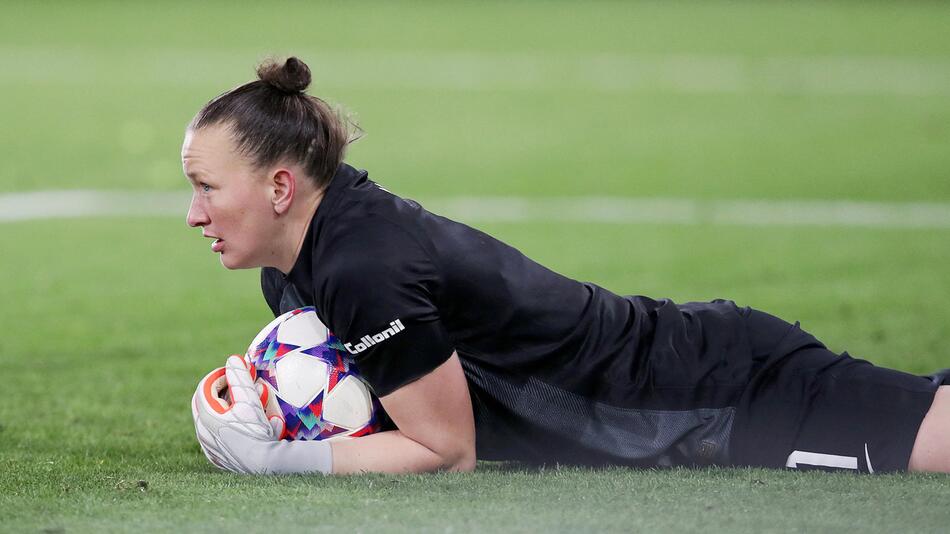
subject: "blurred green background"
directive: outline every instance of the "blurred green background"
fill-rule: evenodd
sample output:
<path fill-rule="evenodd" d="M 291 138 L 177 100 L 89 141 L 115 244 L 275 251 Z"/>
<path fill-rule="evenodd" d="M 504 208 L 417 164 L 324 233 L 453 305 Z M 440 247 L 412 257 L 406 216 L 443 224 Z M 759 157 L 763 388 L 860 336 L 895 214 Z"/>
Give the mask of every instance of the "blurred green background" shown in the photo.
<path fill-rule="evenodd" d="M 182 188 L 176 157 L 183 127 L 204 101 L 252 77 L 255 63 L 268 55 L 297 54 L 315 71 L 312 92 L 353 110 L 369 135 L 353 149 L 352 158 L 398 190 L 412 195 L 485 194 L 558 195 L 597 194 L 652 196 L 930 200 L 949 196 L 950 130 L 950 17 L 942 4 L 793 2 L 733 3 L 420 3 L 160 3 L 32 2 L 4 4 L 0 33 L 3 133 L 0 142 L 9 155 L 0 168 L 2 190 L 92 187 L 167 189 Z"/>
<path fill-rule="evenodd" d="M 483 213 L 470 221 L 555 270 L 614 290 L 684 301 L 725 297 L 798 321 L 835 349 L 918 374 L 949 365 L 947 296 L 950 282 L 950 142 L 950 5 L 920 2 L 331 2 L 0 2 L 0 203 L 11 194 L 45 190 L 188 191 L 178 160 L 183 128 L 208 99 L 253 77 L 254 64 L 268 55 L 299 55 L 314 70 L 312 92 L 350 111 L 366 132 L 347 157 L 390 190 L 439 207 L 472 197 L 533 202 L 610 198 L 710 202 L 748 201 L 766 212 L 785 201 L 799 201 L 799 220 L 776 225 L 687 221 L 601 222 L 576 217 L 512 220 Z M 227 504 L 255 511 L 270 492 L 292 496 L 273 503 L 266 528 L 288 527 L 303 519 L 327 529 L 443 530 L 724 529 L 743 531 L 845 528 L 940 530 L 950 513 L 926 504 L 950 497 L 945 478 L 905 477 L 862 479 L 839 475 L 716 471 L 520 473 L 488 468 L 470 476 L 258 479 L 217 473 L 206 463 L 194 441 L 187 404 L 197 379 L 231 352 L 240 352 L 268 318 L 253 272 L 225 272 L 183 215 L 158 217 L 144 200 L 141 215 L 0 222 L 0 358 L 11 402 L 0 403 L 0 530 L 98 531 L 245 528 L 242 519 L 221 512 Z M 933 225 L 842 225 L 829 223 L 827 201 L 871 202 L 881 209 L 929 210 Z M 565 508 L 563 492 L 587 492 L 591 499 Z M 826 214 L 809 225 L 809 205 Z M 147 491 L 129 481 L 149 480 Z"/>

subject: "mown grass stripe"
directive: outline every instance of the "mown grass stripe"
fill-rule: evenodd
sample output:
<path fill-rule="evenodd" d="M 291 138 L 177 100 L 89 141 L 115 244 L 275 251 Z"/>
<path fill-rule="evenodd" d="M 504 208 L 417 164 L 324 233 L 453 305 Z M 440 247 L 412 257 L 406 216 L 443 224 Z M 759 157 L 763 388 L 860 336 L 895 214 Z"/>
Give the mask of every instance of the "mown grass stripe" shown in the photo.
<path fill-rule="evenodd" d="M 763 226 L 822 226 L 900 228 L 950 228 L 950 203 L 902 203 L 818 200 L 703 200 L 687 199 L 600 197 L 535 198 L 523 197 L 456 197 L 423 199 L 423 204 L 432 211 L 466 222 L 532 222 L 567 221 L 624 224 L 661 224 Z M 71 191 L 43 191 L 0 195 L 0 222 L 97 216 L 185 216 L 190 196 L 181 192 L 150 192 L 75 190 Z"/>

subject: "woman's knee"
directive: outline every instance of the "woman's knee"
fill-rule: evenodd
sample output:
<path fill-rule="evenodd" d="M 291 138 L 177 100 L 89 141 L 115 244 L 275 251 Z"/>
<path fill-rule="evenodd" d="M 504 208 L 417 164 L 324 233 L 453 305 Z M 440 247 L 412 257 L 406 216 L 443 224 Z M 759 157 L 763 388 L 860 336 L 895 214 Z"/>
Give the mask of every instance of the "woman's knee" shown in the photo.
<path fill-rule="evenodd" d="M 930 409 L 921 424 L 911 454 L 908 466 L 909 471 L 937 472 L 950 473 L 950 386 L 940 386 L 937 391 Z"/>

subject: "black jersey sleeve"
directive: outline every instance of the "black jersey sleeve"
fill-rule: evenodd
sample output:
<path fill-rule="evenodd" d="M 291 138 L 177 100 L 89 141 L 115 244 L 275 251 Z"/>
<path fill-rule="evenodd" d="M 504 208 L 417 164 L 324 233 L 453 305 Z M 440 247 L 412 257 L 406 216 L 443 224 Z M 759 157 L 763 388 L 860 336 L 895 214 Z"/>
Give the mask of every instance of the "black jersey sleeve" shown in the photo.
<path fill-rule="evenodd" d="M 322 287 L 317 291 L 331 330 L 355 358 L 361 374 L 372 387 L 377 396 L 384 396 L 430 372 L 447 360 L 454 350 L 435 303 L 438 286 L 438 271 L 426 252 L 406 231 L 384 222 L 363 235 L 337 247 Z"/>

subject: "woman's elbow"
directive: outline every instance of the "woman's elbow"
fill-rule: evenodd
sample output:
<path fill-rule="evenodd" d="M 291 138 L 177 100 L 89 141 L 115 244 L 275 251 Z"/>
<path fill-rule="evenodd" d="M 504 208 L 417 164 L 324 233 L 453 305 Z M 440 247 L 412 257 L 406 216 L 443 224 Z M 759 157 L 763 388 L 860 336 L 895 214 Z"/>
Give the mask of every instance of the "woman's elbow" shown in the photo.
<path fill-rule="evenodd" d="M 476 464 L 476 455 L 474 447 L 466 448 L 457 450 L 452 454 L 442 455 L 443 464 L 441 469 L 445 471 L 456 472 L 471 472 L 475 470 Z"/>
<path fill-rule="evenodd" d="M 474 452 L 467 454 L 457 459 L 445 470 L 453 472 L 471 472 L 475 470 L 476 464 L 476 458 Z"/>

